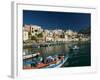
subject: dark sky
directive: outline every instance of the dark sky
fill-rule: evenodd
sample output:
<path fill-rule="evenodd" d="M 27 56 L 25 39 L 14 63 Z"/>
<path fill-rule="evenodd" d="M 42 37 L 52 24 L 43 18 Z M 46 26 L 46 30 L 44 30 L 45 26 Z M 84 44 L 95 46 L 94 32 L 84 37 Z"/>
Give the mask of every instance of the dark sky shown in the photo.
<path fill-rule="evenodd" d="M 27 10 L 23 10 L 23 25 L 26 24 L 30 25 L 30 24 L 42 26 L 43 29 L 61 29 L 65 30 L 67 29 L 71 29 L 75 31 L 77 31 L 81 29 L 83 29 L 87 27 L 91 27 L 91 15 L 88 13 L 77 13 L 63 12 L 55 12 L 41 11 L 35 11 Z"/>

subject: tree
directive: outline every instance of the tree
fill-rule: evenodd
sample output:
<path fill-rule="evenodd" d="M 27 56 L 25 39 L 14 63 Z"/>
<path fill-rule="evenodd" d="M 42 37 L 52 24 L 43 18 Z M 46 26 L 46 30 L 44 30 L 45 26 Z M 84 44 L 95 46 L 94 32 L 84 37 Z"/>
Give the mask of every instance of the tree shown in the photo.
<path fill-rule="evenodd" d="M 37 43 L 37 37 L 36 36 L 32 36 L 31 39 L 32 40 L 36 41 Z"/>
<path fill-rule="evenodd" d="M 43 37 L 43 33 L 42 32 L 40 33 L 35 35 L 39 38 L 42 38 Z"/>

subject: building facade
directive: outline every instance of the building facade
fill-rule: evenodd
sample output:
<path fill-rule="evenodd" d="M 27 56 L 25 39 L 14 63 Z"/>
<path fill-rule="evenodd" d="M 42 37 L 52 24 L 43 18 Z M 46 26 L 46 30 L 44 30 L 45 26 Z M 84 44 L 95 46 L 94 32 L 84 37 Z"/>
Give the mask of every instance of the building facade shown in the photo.
<path fill-rule="evenodd" d="M 29 39 L 29 37 L 28 32 L 24 30 L 23 33 L 23 41 L 25 41 Z"/>

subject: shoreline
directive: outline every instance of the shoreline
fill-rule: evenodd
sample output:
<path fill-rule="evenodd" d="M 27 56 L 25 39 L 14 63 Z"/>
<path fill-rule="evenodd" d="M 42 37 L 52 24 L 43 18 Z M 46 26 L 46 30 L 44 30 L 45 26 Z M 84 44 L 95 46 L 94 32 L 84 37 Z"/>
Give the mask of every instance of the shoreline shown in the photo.
<path fill-rule="evenodd" d="M 33 48 L 31 47 L 36 48 L 45 47 L 58 45 L 69 43 L 74 42 L 80 42 L 78 43 L 85 42 L 91 42 L 91 40 L 87 40 L 85 41 L 72 41 L 60 42 L 49 42 L 37 43 L 23 43 L 23 48 Z"/>

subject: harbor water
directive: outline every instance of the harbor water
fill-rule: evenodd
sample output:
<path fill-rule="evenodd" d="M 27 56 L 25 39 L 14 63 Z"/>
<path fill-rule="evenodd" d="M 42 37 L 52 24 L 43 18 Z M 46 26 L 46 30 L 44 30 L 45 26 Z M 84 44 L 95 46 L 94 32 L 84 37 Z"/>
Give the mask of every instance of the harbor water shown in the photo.
<path fill-rule="evenodd" d="M 53 45 L 44 47 L 32 48 L 33 47 L 25 48 L 24 47 L 23 52 L 25 52 L 25 55 L 32 54 L 39 52 L 44 59 L 49 56 L 53 56 L 57 54 L 65 54 L 63 55 L 68 56 L 68 60 L 64 63 L 62 67 L 73 67 L 86 66 L 90 66 L 91 64 L 91 45 L 90 44 L 92 43 L 88 42 L 67 42 L 69 43 L 64 43 L 57 45 Z M 74 50 L 73 48 L 76 44 L 79 48 L 80 49 Z"/>

